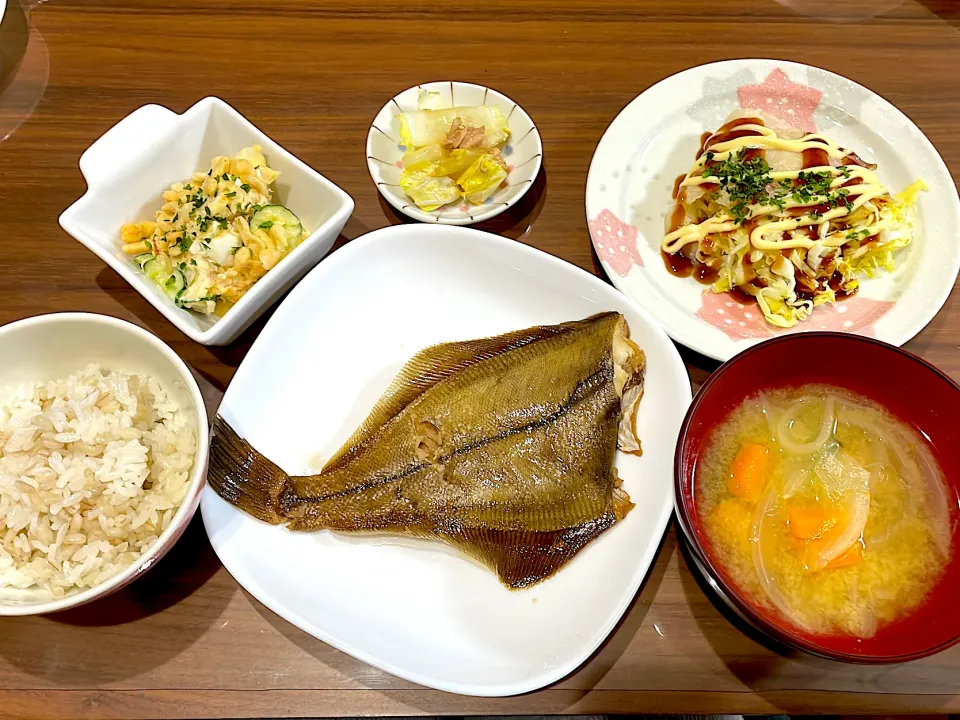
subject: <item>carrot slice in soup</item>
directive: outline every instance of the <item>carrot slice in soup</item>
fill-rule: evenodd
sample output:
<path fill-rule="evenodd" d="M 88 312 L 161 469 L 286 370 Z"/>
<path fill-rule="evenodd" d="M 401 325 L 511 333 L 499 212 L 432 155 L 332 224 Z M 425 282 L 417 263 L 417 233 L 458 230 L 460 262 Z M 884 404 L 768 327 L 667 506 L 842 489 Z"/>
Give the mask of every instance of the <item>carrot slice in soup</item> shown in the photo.
<path fill-rule="evenodd" d="M 810 540 L 820 538 L 837 524 L 837 519 L 833 517 L 822 507 L 815 505 L 789 507 L 787 514 L 791 534 L 795 537 L 802 540 Z"/>
<path fill-rule="evenodd" d="M 756 503 L 759 499 L 767 482 L 770 461 L 768 449 L 762 445 L 751 443 L 741 447 L 736 456 L 731 467 L 731 472 L 728 482 L 728 487 L 731 493 L 752 503 Z"/>

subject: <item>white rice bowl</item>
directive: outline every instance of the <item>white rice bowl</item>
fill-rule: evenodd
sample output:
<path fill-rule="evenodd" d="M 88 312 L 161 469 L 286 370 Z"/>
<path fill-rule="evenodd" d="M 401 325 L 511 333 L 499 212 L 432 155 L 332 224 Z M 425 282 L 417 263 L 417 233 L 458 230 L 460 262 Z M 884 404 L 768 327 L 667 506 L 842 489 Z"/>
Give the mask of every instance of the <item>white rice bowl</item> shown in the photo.
<path fill-rule="evenodd" d="M 197 420 L 193 408 L 180 408 L 154 379 L 91 364 L 72 376 L 44 383 L 23 383 L 0 391 L 0 601 L 33 603 L 54 600 L 99 584 L 134 564 L 171 524 L 190 487 L 190 474 L 197 455 Z"/>

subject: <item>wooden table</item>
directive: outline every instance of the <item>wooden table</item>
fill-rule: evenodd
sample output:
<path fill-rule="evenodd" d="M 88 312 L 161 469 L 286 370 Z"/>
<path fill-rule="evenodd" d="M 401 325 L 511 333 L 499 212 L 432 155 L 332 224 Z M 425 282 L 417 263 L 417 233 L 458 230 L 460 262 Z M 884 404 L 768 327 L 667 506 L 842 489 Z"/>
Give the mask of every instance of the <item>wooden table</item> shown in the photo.
<path fill-rule="evenodd" d="M 933 141 L 956 176 L 960 163 L 960 6 L 948 0 L 725 0 L 711 3 L 674 0 L 544 0 L 441 3 L 416 0 L 144 1 L 56 0 L 32 8 L 29 36 L 16 0 L 8 0 L 8 15 L 0 31 L 0 59 L 15 46 L 25 57 L 10 85 L 18 94 L 7 108 L 0 102 L 0 137 L 23 120 L 0 148 L 0 323 L 50 311 L 83 310 L 109 314 L 146 326 L 166 341 L 195 369 L 212 411 L 263 322 L 226 348 L 207 348 L 189 341 L 115 274 L 59 228 L 56 217 L 85 190 L 76 162 L 81 152 L 115 122 L 143 103 L 157 102 L 180 111 L 209 94 L 221 96 L 281 144 L 352 194 L 357 207 L 337 246 L 375 228 L 401 221 L 380 199 L 366 171 L 363 144 L 369 123 L 386 98 L 415 82 L 448 77 L 494 86 L 521 103 L 537 122 L 544 139 L 544 171 L 528 202 L 490 228 L 600 273 L 588 239 L 583 207 L 585 178 L 592 152 L 605 127 L 629 100 L 659 79 L 693 65 L 733 57 L 775 57 L 820 65 L 869 86 L 904 110 Z M 780 656 L 743 634 L 705 597 L 670 531 L 642 593 L 614 634 L 588 663 L 561 683 L 532 695 L 497 700 L 453 696 L 401 681 L 334 650 L 268 612 L 237 586 L 213 554 L 198 519 L 172 553 L 143 579 L 107 600 L 61 615 L 0 621 L 0 717 L 148 717 L 665 712 L 955 712 L 960 710 L 960 647 L 925 661 L 872 669 Z M 907 347 L 960 379 L 960 295 Z M 716 366 L 686 352 L 695 386 Z M 958 242 L 956 236 L 925 239 L 934 243 Z"/>

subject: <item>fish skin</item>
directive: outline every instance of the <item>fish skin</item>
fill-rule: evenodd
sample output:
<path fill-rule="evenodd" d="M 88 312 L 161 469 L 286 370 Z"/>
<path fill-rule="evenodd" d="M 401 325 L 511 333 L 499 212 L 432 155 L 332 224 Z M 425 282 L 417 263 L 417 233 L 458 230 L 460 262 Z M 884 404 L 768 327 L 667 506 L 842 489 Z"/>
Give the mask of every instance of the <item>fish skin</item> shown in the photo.
<path fill-rule="evenodd" d="M 525 587 L 550 575 L 633 506 L 624 493 L 614 489 L 620 399 L 614 386 L 613 337 L 625 322 L 618 313 L 605 313 L 580 321 L 523 330 L 493 338 L 441 345 L 421 351 L 407 363 L 362 425 L 318 475 L 290 477 L 246 443 L 219 416 L 214 423 L 209 482 L 222 497 L 263 521 L 286 524 L 291 530 L 383 531 L 437 538 L 455 546 L 492 568 L 509 587 Z"/>

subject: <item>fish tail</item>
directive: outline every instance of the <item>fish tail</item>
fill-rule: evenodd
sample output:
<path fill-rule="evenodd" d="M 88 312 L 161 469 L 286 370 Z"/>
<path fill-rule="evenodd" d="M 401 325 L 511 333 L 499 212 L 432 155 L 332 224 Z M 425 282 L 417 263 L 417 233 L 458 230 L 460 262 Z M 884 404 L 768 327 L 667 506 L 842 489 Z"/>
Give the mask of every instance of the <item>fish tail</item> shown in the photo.
<path fill-rule="evenodd" d="M 208 483 L 226 501 L 259 519 L 272 524 L 280 524 L 288 519 L 282 514 L 279 504 L 279 496 L 290 481 L 289 476 L 237 434 L 221 416 L 217 415 L 213 424 L 208 475 Z"/>

